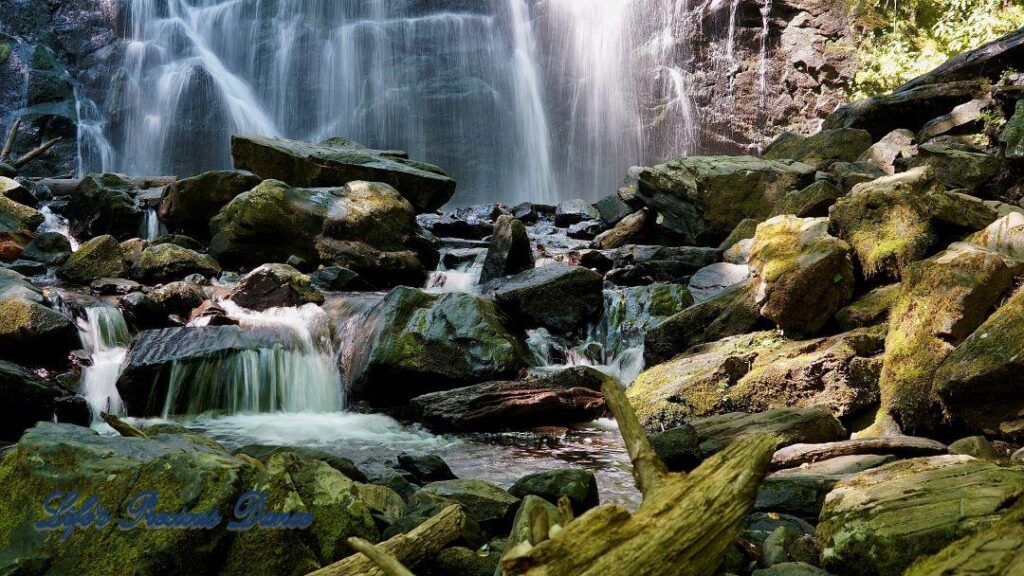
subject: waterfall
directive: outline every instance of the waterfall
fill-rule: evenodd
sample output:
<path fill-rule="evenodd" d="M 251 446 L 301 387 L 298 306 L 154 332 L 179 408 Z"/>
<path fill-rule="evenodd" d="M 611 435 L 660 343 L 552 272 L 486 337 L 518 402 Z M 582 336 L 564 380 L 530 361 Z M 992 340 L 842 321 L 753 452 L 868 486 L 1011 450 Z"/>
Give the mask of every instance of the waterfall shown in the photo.
<path fill-rule="evenodd" d="M 153 240 L 161 235 L 163 229 L 160 221 L 159 220 L 156 208 L 151 207 L 146 210 L 144 214 L 144 219 L 140 233 L 143 239 L 148 240 Z"/>
<path fill-rule="evenodd" d="M 112 168 L 114 160 L 114 151 L 104 132 L 105 124 L 96 105 L 92 100 L 82 97 L 77 89 L 74 92 L 76 111 L 76 116 L 78 120 L 76 141 L 78 153 L 78 161 L 77 172 L 80 177 L 91 172 L 106 172 Z"/>
<path fill-rule="evenodd" d="M 72 251 L 77 250 L 79 246 L 79 242 L 70 234 L 70 226 L 68 220 L 61 215 L 54 212 L 49 204 L 40 207 L 39 211 L 44 217 L 43 223 L 37 228 L 37 232 L 55 232 L 59 233 L 67 238 L 71 245 Z"/>
<path fill-rule="evenodd" d="M 122 71 L 111 83 L 117 105 L 103 131 L 113 147 L 110 169 L 131 174 L 190 174 L 231 165 L 228 142 L 232 133 L 279 135 L 314 141 L 341 135 L 375 148 L 404 149 L 414 158 L 443 166 L 460 184 L 454 203 L 542 201 L 579 197 L 595 200 L 616 190 L 629 167 L 688 153 L 695 149 L 696 117 L 688 92 L 686 35 L 691 17 L 687 0 L 487 0 L 435 4 L 384 0 L 130 0 L 125 13 L 128 35 Z"/>
<path fill-rule="evenodd" d="M 270 329 L 281 333 L 280 342 L 273 347 L 239 350 L 203 359 L 176 361 L 171 365 L 168 390 L 163 409 L 163 418 L 181 414 L 196 415 L 211 412 L 238 414 L 281 412 L 335 412 L 344 409 L 344 397 L 327 315 L 320 307 L 310 304 L 297 308 L 275 308 L 260 312 L 246 310 L 229 301 L 221 301 L 220 306 L 245 329 Z"/>
<path fill-rule="evenodd" d="M 90 365 L 83 367 L 80 392 L 91 409 L 93 424 L 101 423 L 100 413 L 105 412 L 117 415 L 123 414 L 123 406 L 116 384 L 130 339 L 128 328 L 120 311 L 115 307 L 98 306 L 85 309 L 85 318 L 78 321 L 81 339 L 90 358 Z"/>
<path fill-rule="evenodd" d="M 770 65 L 768 49 L 768 45 L 770 30 L 770 17 L 772 9 L 772 0 L 764 0 L 764 4 L 761 10 L 762 18 L 762 25 L 760 55 L 759 80 L 759 87 L 760 105 L 763 110 L 766 106 L 768 98 L 767 79 Z"/>

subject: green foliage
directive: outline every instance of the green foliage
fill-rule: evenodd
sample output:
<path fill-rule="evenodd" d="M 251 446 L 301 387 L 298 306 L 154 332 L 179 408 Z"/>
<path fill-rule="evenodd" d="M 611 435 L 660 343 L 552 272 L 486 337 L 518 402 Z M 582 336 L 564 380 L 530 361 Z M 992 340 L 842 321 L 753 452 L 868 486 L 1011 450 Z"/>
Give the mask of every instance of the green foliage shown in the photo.
<path fill-rule="evenodd" d="M 859 67 L 853 88 L 853 97 L 863 97 L 890 92 L 907 81 L 936 67 L 950 57 L 988 42 L 1024 25 L 1024 0 L 854 0 L 853 15 L 858 26 L 863 34 L 858 51 Z"/>

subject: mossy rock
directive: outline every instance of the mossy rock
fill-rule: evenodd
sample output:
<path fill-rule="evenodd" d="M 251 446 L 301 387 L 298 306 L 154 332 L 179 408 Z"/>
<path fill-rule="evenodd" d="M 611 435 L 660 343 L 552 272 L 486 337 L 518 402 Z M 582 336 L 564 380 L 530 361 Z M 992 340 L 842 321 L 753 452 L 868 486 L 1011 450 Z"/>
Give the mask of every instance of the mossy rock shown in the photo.
<path fill-rule="evenodd" d="M 0 357 L 21 363 L 51 362 L 64 362 L 71 351 L 80 345 L 77 327 L 71 318 L 47 306 L 37 299 L 13 294 L 5 295 L 0 292 Z"/>
<path fill-rule="evenodd" d="M 533 495 L 541 497 L 553 504 L 557 504 L 561 497 L 567 497 L 572 505 L 574 512 L 577 516 L 594 507 L 599 503 L 598 487 L 593 473 L 587 470 L 577 469 L 560 469 L 530 474 L 519 479 L 509 488 L 509 493 L 518 498 L 524 498 L 528 495 Z"/>
<path fill-rule="evenodd" d="M 57 232 L 43 232 L 36 235 L 23 251 L 20 257 L 45 264 L 60 265 L 64 263 L 73 251 L 68 238 Z"/>
<path fill-rule="evenodd" d="M 819 180 L 798 191 L 787 193 L 775 210 L 775 214 L 780 215 L 791 214 L 801 218 L 828 216 L 829 208 L 845 193 L 834 184 L 826 180 Z"/>
<path fill-rule="evenodd" d="M 277 307 L 295 307 L 307 304 L 322 304 L 325 296 L 312 285 L 311 277 L 286 264 L 266 264 L 245 275 L 230 293 L 229 298 L 238 305 L 253 310 L 264 310 Z"/>
<path fill-rule="evenodd" d="M 997 220 L 982 230 L 968 237 L 964 242 L 1002 254 L 1012 259 L 1024 262 L 1024 213 L 1012 211 Z"/>
<path fill-rule="evenodd" d="M 854 285 L 854 273 L 850 247 L 847 243 L 828 234 L 828 220 L 824 218 L 803 219 L 792 216 L 777 216 L 759 225 L 750 250 L 750 272 L 756 289 L 754 299 L 762 316 L 772 321 L 785 331 L 805 335 L 812 335 L 820 331 L 832 317 L 852 297 Z"/>
<path fill-rule="evenodd" d="M 603 280 L 601 275 L 587 268 L 556 263 L 546 265 L 521 272 L 512 276 L 496 279 L 481 286 L 481 292 L 491 298 L 509 315 L 525 327 L 543 327 L 558 333 L 567 333 L 581 328 L 593 321 L 603 306 Z"/>
<path fill-rule="evenodd" d="M 1016 102 L 1013 115 L 1007 122 L 1000 136 L 999 140 L 1005 147 L 1005 156 L 1007 159 L 1016 160 L 1024 159 L 1024 98 Z"/>
<path fill-rule="evenodd" d="M 190 178 L 180 179 L 166 186 L 162 193 L 158 211 L 159 218 L 174 229 L 201 239 L 210 238 L 209 222 L 220 210 L 238 195 L 248 191 L 259 185 L 262 179 L 248 172 L 233 170 L 220 170 L 206 172 Z"/>
<path fill-rule="evenodd" d="M 99 278 L 110 278 L 123 277 L 126 271 L 120 244 L 113 236 L 103 235 L 92 239 L 81 245 L 66 261 L 57 274 L 62 278 L 73 283 L 86 285 Z"/>
<path fill-rule="evenodd" d="M 937 144 L 924 144 L 919 147 L 917 155 L 899 162 L 900 166 L 907 169 L 926 165 L 932 169 L 936 178 L 950 189 L 972 190 L 989 182 L 1001 170 L 1001 162 L 997 157 L 980 150 L 961 146 Z"/>
<path fill-rule="evenodd" d="M 804 136 L 787 132 L 778 137 L 764 150 L 762 157 L 771 160 L 791 159 L 810 165 L 818 169 L 822 168 L 835 161 L 854 162 L 873 144 L 871 134 L 863 130 L 847 128 L 841 128 L 832 130 L 822 130 L 810 136 Z"/>
<path fill-rule="evenodd" d="M 844 330 L 852 330 L 859 328 L 877 325 L 887 320 L 891 309 L 899 292 L 899 284 L 892 284 L 871 290 L 836 313 L 835 318 L 838 325 Z"/>
<path fill-rule="evenodd" d="M 21 204 L 0 193 L 0 233 L 9 232 L 33 232 L 44 220 L 44 216 L 36 210 L 28 206 Z"/>
<path fill-rule="evenodd" d="M 430 483 L 423 488 L 424 493 L 452 500 L 462 505 L 466 514 L 480 524 L 481 528 L 492 535 L 505 535 L 511 527 L 515 512 L 519 505 L 520 499 L 506 491 L 490 483 L 476 479 L 456 479 Z"/>
<path fill-rule="evenodd" d="M 955 244 L 942 253 L 908 267 L 898 295 L 891 312 L 881 381 L 882 417 L 892 416 L 905 432 L 914 433 L 926 431 L 938 423 L 937 399 L 932 388 L 935 372 L 956 347 L 981 325 L 1012 285 L 1014 273 L 1002 256 L 964 244 Z"/>
<path fill-rule="evenodd" d="M 838 483 L 826 498 L 816 533 L 823 546 L 822 565 L 832 572 L 854 576 L 898 576 L 920 556 L 934 554 L 952 542 L 993 525 L 999 520 L 1003 507 L 1024 488 L 1024 471 L 1018 468 L 1004 468 L 965 456 L 938 456 L 900 461 L 866 471 Z"/>
<path fill-rule="evenodd" d="M 197 274 L 207 277 L 217 277 L 221 271 L 220 265 L 211 257 L 180 246 L 176 244 L 167 243 L 148 247 L 140 254 L 138 261 L 131 270 L 131 275 L 137 280 L 150 284 L 155 284 L 178 280 L 193 274 Z"/>

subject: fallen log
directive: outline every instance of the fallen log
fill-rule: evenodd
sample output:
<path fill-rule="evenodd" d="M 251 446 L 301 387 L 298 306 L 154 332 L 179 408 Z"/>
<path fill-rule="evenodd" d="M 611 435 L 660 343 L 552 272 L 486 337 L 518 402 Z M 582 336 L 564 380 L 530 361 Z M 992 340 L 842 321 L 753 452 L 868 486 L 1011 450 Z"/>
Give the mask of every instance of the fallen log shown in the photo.
<path fill-rule="evenodd" d="M 462 532 L 466 517 L 460 505 L 453 505 L 446 508 L 410 532 L 398 535 L 374 547 L 379 551 L 393 558 L 402 565 L 413 567 L 436 554 L 450 543 L 458 539 Z M 390 576 L 362 552 L 353 555 L 308 574 L 308 576 Z"/>
<path fill-rule="evenodd" d="M 123 437 L 147 438 L 147 434 L 116 416 L 105 412 L 100 413 L 102 419 L 106 423 Z"/>
<path fill-rule="evenodd" d="M 82 180 L 81 178 L 40 178 L 35 180 L 35 184 L 40 184 L 46 186 L 50 189 L 54 196 L 70 196 L 76 191 Z M 135 186 L 142 190 L 156 188 L 161 188 L 176 181 L 179 177 L 175 176 L 128 176 L 127 179 L 132 182 Z"/>
<path fill-rule="evenodd" d="M 669 473 L 652 448 L 622 390 L 615 382 L 602 386 L 606 400 L 618 423 L 631 458 L 638 487 L 643 494 L 643 502 L 634 515 L 619 505 L 598 506 L 568 524 L 549 531 L 552 537 L 534 545 L 523 541 L 507 551 L 500 565 L 505 576 L 606 576 L 610 574 L 643 574 L 652 576 L 711 575 L 717 570 L 727 549 L 739 533 L 743 521 L 753 508 L 759 486 L 767 470 L 776 441 L 768 435 L 753 435 L 738 441 L 707 460 L 690 474 Z"/>
<path fill-rule="evenodd" d="M 375 563 L 377 567 L 384 571 L 387 576 L 416 576 L 392 556 L 379 550 L 371 543 L 361 538 L 355 537 L 349 537 L 348 542 L 352 548 L 361 553 Z"/>
<path fill-rule="evenodd" d="M 17 158 L 12 156 L 17 136 L 21 123 L 20 118 L 13 122 L 9 129 L 8 136 L 2 149 L 0 149 L 0 162 L 7 163 L 16 170 L 20 169 L 45 153 L 53 146 L 60 142 L 64 138 L 58 137 L 49 140 Z"/>

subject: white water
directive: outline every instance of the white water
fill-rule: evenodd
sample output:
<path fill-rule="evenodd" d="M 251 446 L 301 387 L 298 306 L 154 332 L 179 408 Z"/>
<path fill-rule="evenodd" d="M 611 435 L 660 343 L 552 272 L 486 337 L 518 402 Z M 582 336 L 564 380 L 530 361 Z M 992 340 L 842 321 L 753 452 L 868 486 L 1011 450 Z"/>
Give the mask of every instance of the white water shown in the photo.
<path fill-rule="evenodd" d="M 70 232 L 70 226 L 68 220 L 64 217 L 54 212 L 49 205 L 43 205 L 38 211 L 44 216 L 44 220 L 37 230 L 37 232 L 56 232 L 61 234 L 67 238 L 71 244 L 72 252 L 78 249 L 79 243 Z"/>
<path fill-rule="evenodd" d="M 772 0 L 764 0 L 764 4 L 761 10 L 762 16 L 762 25 L 759 76 L 759 84 L 760 104 L 762 108 L 765 108 L 768 98 L 768 93 L 767 82 L 770 63 L 768 47 L 770 28 L 770 20 L 771 12 L 773 7 Z"/>
<path fill-rule="evenodd" d="M 142 234 L 144 240 L 154 240 L 162 234 L 162 225 L 158 217 L 157 210 L 154 208 L 150 208 L 145 211 Z"/>
<path fill-rule="evenodd" d="M 99 413 L 104 412 L 116 415 L 123 415 L 124 408 L 116 386 L 130 339 L 129 331 L 123 317 L 118 309 L 113 307 L 91 307 L 86 310 L 86 318 L 78 321 L 81 339 L 86 351 L 90 354 L 91 365 L 83 367 L 80 392 L 90 408 L 94 425 L 103 423 Z"/>

